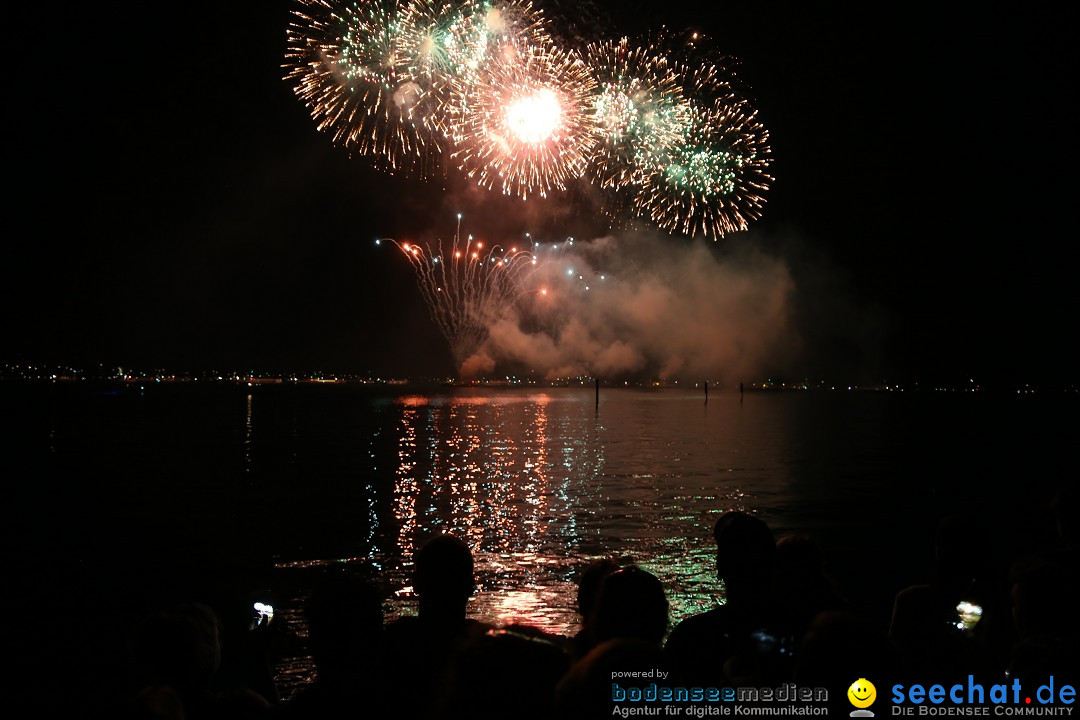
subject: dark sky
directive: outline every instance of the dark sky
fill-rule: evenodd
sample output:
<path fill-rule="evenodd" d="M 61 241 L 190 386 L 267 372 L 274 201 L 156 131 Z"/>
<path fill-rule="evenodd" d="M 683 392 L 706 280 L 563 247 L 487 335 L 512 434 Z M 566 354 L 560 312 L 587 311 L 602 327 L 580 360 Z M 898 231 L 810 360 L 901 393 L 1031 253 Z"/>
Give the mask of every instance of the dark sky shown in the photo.
<path fill-rule="evenodd" d="M 181 3 L 26 9 L 10 25 L 7 161 L 10 222 L 3 265 L 4 361 L 349 371 L 405 374 L 449 372 L 450 358 L 417 293 L 409 267 L 372 240 L 451 227 L 459 190 L 454 181 L 427 183 L 374 171 L 320 134 L 281 76 L 290 2 L 262 0 L 207 4 Z M 905 4 L 784 2 L 595 3 L 616 33 L 667 25 L 707 32 L 719 51 L 732 54 L 772 137 L 775 180 L 763 218 L 748 239 L 789 260 L 801 289 L 798 316 L 805 321 L 806 373 L 825 373 L 829 367 L 890 380 L 1075 381 L 1077 287 L 1072 216 L 1077 194 L 1077 10 L 1053 4 L 985 2 L 977 11 Z M 589 220 L 575 213 L 559 221 L 492 196 L 467 210 L 499 217 L 502 229 L 588 232 Z M 862 312 L 857 331 L 831 309 L 842 306 Z"/>

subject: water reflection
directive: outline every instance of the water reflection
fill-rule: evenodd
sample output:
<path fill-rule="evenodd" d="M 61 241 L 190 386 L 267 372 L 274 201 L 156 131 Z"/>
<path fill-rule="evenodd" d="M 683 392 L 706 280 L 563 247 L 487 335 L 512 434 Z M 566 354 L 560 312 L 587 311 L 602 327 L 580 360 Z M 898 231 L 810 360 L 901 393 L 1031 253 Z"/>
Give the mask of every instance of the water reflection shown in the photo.
<path fill-rule="evenodd" d="M 413 541 L 417 527 L 417 517 L 416 508 L 419 485 L 415 476 L 417 444 L 416 420 L 419 414 L 412 403 L 404 406 L 399 426 L 398 447 L 398 465 L 396 469 L 393 499 L 394 515 L 399 523 L 397 547 L 402 558 L 411 558 L 414 552 Z"/>
<path fill-rule="evenodd" d="M 326 564 L 359 561 L 375 569 L 390 591 L 389 616 L 415 613 L 411 579 L 413 554 L 428 538 L 445 531 L 462 537 L 474 551 L 479 591 L 469 605 L 473 616 L 495 623 L 524 622 L 558 634 L 576 631 L 576 580 L 581 570 L 596 558 L 611 557 L 639 565 L 659 576 L 669 594 L 673 621 L 721 602 L 723 589 L 716 582 L 711 527 L 721 512 L 737 509 L 761 512 L 772 522 L 770 501 L 785 492 L 788 471 L 780 453 L 787 431 L 765 409 L 718 401 L 706 409 L 693 394 L 614 391 L 597 413 L 590 394 L 559 390 L 542 392 L 462 390 L 441 394 L 380 398 L 371 404 L 366 449 L 356 453 L 350 483 L 359 483 L 351 548 L 364 548 L 361 559 L 346 551 Z M 312 567 L 302 558 L 289 567 Z"/>
<path fill-rule="evenodd" d="M 249 392 L 246 396 L 245 407 L 244 432 L 243 441 L 243 461 L 244 471 L 248 473 L 252 471 L 254 440 L 253 407 L 253 395 Z"/>
<path fill-rule="evenodd" d="M 717 581 L 711 528 L 720 513 L 744 509 L 761 515 L 778 534 L 807 528 L 840 512 L 831 477 L 864 475 L 862 466 L 839 454 L 840 445 L 822 440 L 839 422 L 799 397 L 761 394 L 741 403 L 737 395 L 716 393 L 707 407 L 691 392 L 610 391 L 597 411 L 592 393 L 560 388 L 531 393 L 523 390 L 457 389 L 426 395 L 328 395 L 315 402 L 298 392 L 293 413 L 274 412 L 287 395 L 261 394 L 257 404 L 248 394 L 239 450 L 246 470 L 254 466 L 281 498 L 304 500 L 329 522 L 311 522 L 300 535 L 282 539 L 281 580 L 292 589 L 282 605 L 299 610 L 311 577 L 343 563 L 361 566 L 388 589 L 388 617 L 417 612 L 411 581 L 413 555 L 421 544 L 440 531 L 462 536 L 474 552 L 479 590 L 468 606 L 472 616 L 497 624 L 525 623 L 553 633 L 571 634 L 577 630 L 576 598 L 578 574 L 592 561 L 603 556 L 638 565 L 660 577 L 670 602 L 672 623 L 723 601 L 723 589 Z M 301 450 L 287 474 L 274 465 L 277 419 L 299 418 Z M 308 676 L 309 659 L 300 655 L 279 668 L 279 683 L 290 686 Z M 285 615 L 289 626 L 302 635 L 302 612 Z M 280 509 L 281 525 L 288 528 L 296 506 Z M 867 429 L 860 458 L 876 446 Z"/>
<path fill-rule="evenodd" d="M 672 620 L 713 603 L 723 594 L 715 579 L 710 527 L 725 510 L 746 509 L 761 515 L 778 535 L 795 531 L 813 535 L 842 587 L 864 606 L 888 606 L 897 586 L 924 571 L 920 552 L 896 553 L 895 548 L 918 548 L 942 514 L 961 508 L 990 523 L 1041 510 L 1055 479 L 1066 471 L 1074 398 L 1040 400 L 880 393 L 752 393 L 712 393 L 707 407 L 699 394 L 677 391 L 607 391 L 597 412 L 592 390 L 450 390 L 400 399 L 395 388 L 300 386 L 228 388 L 175 384 L 104 398 L 73 387 L 51 387 L 45 403 L 36 391 L 18 391 L 12 467 L 49 470 L 47 482 L 23 484 L 34 501 L 77 503 L 71 526 L 88 537 L 76 550 L 118 566 L 140 568 L 151 553 L 155 564 L 188 568 L 197 555 L 186 538 L 203 538 L 202 558 L 250 558 L 252 567 L 274 555 L 285 623 L 301 623 L 303 593 L 329 565 L 358 564 L 397 590 L 407 590 L 413 552 L 431 534 L 449 529 L 466 537 L 475 549 L 482 589 L 471 604 L 474 613 L 496 621 L 523 621 L 557 632 L 573 632 L 576 573 L 593 557 L 629 558 L 659 576 L 672 603 Z M 1028 526 L 1003 523 L 1001 549 Z M 409 611 L 409 592 L 391 602 L 396 613 Z M 890 567 L 870 576 L 865 571 L 888 554 Z M 969 491 L 972 477 L 981 478 L 979 494 Z M 125 542 L 148 533 L 153 543 Z"/>
<path fill-rule="evenodd" d="M 373 555 L 390 555 L 397 587 L 394 613 L 411 612 L 411 590 L 408 578 L 416 548 L 437 532 L 449 532 L 463 538 L 473 549 L 480 591 L 471 606 L 474 615 L 495 623 L 524 622 L 563 632 L 573 624 L 576 588 L 571 574 L 580 553 L 576 551 L 579 505 L 603 468 L 602 455 L 591 420 L 572 403 L 564 403 L 557 422 L 562 426 L 554 439 L 549 431 L 551 396 L 543 393 L 532 395 L 488 396 L 468 394 L 435 400 L 419 396 L 402 397 L 396 405 L 398 434 L 392 521 L 397 528 L 394 548 L 373 548 Z"/>
<path fill-rule="evenodd" d="M 658 402 L 656 396 L 619 396 L 598 413 L 582 398 L 546 394 L 464 395 L 436 399 L 412 396 L 399 400 L 398 464 L 393 504 L 398 543 L 389 553 L 400 559 L 394 614 L 412 612 L 408 574 L 416 547 L 436 532 L 451 532 L 464 538 L 473 549 L 481 591 L 471 604 L 474 615 L 495 623 L 526 622 L 554 632 L 572 632 L 576 624 L 576 576 L 582 567 L 597 557 L 619 557 L 656 573 L 668 588 L 675 618 L 710 607 L 722 597 L 716 582 L 709 528 L 720 511 L 747 508 L 748 492 L 724 482 L 723 474 L 745 482 L 746 469 L 733 466 L 731 428 L 725 423 L 691 425 L 684 420 L 687 404 Z M 726 456 L 717 474 L 708 469 Z"/>
<path fill-rule="evenodd" d="M 578 574 L 595 559 L 607 557 L 638 565 L 660 577 L 669 598 L 672 623 L 723 601 L 723 589 L 716 580 L 711 527 L 721 512 L 737 509 L 759 512 L 773 525 L 775 499 L 787 493 L 788 467 L 782 452 L 789 431 L 766 407 L 740 405 L 719 395 L 708 409 L 692 394 L 613 391 L 597 413 L 591 394 L 554 390 L 541 393 L 464 390 L 441 394 L 378 399 L 367 410 L 374 415 L 366 429 L 367 449 L 352 456 L 362 460 L 347 482 L 361 482 L 354 540 L 362 543 L 366 556 L 289 561 L 278 566 L 294 573 L 346 562 L 370 566 L 389 588 L 388 617 L 416 613 L 416 600 L 411 583 L 413 555 L 428 538 L 445 531 L 463 538 L 473 550 L 479 590 L 468 606 L 471 616 L 496 624 L 525 623 L 552 633 L 571 635 L 577 630 L 576 596 Z M 278 685 L 299 684 L 309 660 L 302 656 L 281 666 Z"/>

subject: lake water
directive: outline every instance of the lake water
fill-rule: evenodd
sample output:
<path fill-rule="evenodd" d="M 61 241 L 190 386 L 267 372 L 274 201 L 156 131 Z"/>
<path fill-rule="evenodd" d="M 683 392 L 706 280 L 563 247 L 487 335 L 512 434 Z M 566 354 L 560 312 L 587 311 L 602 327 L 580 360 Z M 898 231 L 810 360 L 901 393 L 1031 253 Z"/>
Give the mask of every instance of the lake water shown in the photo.
<path fill-rule="evenodd" d="M 604 389 L 597 407 L 592 388 L 427 389 L 349 385 L 166 385 L 107 387 L 61 384 L 3 388 L 15 427 L 6 434 L 7 526 L 16 539 L 12 564 L 30 587 L 24 599 L 39 608 L 60 606 L 54 591 L 74 585 L 89 593 L 139 595 L 139 601 L 156 601 L 208 576 L 249 598 L 265 595 L 296 635 L 303 637 L 302 603 L 319 574 L 343 564 L 377 577 L 387 592 L 388 615 L 412 612 L 409 576 L 413 551 L 435 532 L 451 532 L 464 538 L 474 551 L 480 590 L 471 602 L 472 615 L 497 623 L 521 622 L 564 634 L 576 630 L 576 578 L 589 561 L 613 555 L 657 574 L 668 591 L 673 621 L 723 599 L 715 578 L 710 527 L 725 510 L 744 510 L 761 516 L 778 534 L 806 533 L 818 541 L 841 591 L 870 616 L 886 619 L 895 591 L 926 576 L 933 526 L 944 513 L 967 512 L 987 530 L 992 553 L 1003 562 L 1038 538 L 1056 483 L 1074 476 L 1077 396 L 859 392 L 712 392 L 706 404 L 701 389 Z M 300 643 L 281 661 L 278 680 L 286 695 L 309 676 L 310 664 Z"/>

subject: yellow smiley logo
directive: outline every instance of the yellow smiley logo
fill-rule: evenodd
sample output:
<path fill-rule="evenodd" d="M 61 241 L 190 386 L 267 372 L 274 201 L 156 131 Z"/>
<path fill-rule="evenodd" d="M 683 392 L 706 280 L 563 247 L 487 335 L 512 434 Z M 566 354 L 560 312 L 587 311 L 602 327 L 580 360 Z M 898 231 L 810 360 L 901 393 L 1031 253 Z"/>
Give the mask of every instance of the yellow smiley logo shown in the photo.
<path fill-rule="evenodd" d="M 862 709 L 868 707 L 873 704 L 876 698 L 876 689 L 874 685 L 864 678 L 860 678 L 851 685 L 848 689 L 847 695 L 849 700 L 854 707 Z"/>

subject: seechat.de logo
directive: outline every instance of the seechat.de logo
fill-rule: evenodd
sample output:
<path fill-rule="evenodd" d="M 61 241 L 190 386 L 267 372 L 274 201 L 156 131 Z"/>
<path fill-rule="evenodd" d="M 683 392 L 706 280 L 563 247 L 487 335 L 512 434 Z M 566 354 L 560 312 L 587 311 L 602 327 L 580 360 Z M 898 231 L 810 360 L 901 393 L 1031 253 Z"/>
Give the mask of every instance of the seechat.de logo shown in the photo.
<path fill-rule="evenodd" d="M 847 692 L 848 699 L 856 709 L 850 713 L 850 717 L 874 717 L 874 713 L 866 708 L 870 707 L 874 702 L 876 698 L 876 688 L 872 683 L 864 678 L 860 678 L 851 684 Z"/>

